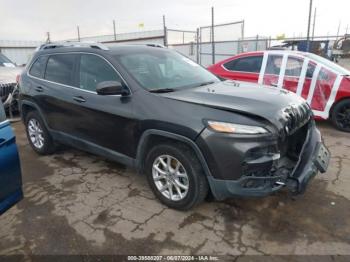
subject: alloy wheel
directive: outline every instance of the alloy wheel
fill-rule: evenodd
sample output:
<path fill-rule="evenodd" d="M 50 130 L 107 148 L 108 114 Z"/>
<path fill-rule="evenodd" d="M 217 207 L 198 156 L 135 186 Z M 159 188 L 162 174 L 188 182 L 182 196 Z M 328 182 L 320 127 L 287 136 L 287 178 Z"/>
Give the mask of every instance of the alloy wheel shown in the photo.
<path fill-rule="evenodd" d="M 344 129 L 350 130 L 350 104 L 345 104 L 345 105 L 338 109 L 338 110 L 336 113 L 336 119 L 337 125 Z"/>
<path fill-rule="evenodd" d="M 41 149 L 44 145 L 45 140 L 43 135 L 43 131 L 41 126 L 38 120 L 34 119 L 30 119 L 28 122 L 28 131 L 29 137 L 32 143 L 37 149 Z"/>
<path fill-rule="evenodd" d="M 152 170 L 153 180 L 156 186 L 160 193 L 168 199 L 174 201 L 179 201 L 185 198 L 188 192 L 189 188 L 189 181 L 187 173 L 184 167 L 179 160 L 169 155 L 162 155 L 156 158 L 152 166 Z"/>

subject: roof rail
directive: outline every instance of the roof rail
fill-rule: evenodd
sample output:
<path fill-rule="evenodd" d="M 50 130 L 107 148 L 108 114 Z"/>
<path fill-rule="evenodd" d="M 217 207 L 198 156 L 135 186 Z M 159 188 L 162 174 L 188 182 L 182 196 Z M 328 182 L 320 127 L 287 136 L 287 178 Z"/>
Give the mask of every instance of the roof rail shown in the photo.
<path fill-rule="evenodd" d="M 42 46 L 37 47 L 36 51 L 48 49 L 60 48 L 69 47 L 87 47 L 99 49 L 104 50 L 108 50 L 110 49 L 106 46 L 100 43 L 88 41 L 84 42 L 76 42 L 70 41 L 66 41 L 64 42 L 57 42 L 46 44 L 40 45 Z"/>
<path fill-rule="evenodd" d="M 144 45 L 147 45 L 145 46 L 156 47 L 161 48 L 165 48 L 165 46 L 160 44 L 154 43 L 148 43 Z"/>
<path fill-rule="evenodd" d="M 145 46 L 153 47 L 162 48 L 166 48 L 165 46 L 157 43 L 130 43 L 129 45 Z"/>

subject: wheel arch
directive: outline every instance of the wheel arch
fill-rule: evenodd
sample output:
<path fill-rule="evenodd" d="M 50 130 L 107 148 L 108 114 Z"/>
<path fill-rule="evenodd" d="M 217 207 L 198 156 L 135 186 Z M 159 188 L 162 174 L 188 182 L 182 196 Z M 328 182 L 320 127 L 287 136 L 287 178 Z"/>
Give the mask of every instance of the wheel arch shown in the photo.
<path fill-rule="evenodd" d="M 22 121 L 25 122 L 26 116 L 27 116 L 29 112 L 36 111 L 40 116 L 45 125 L 45 126 L 48 130 L 48 126 L 46 121 L 44 117 L 43 118 L 43 114 L 39 107 L 34 103 L 30 101 L 21 101 L 20 108 L 20 112 Z"/>
<path fill-rule="evenodd" d="M 334 107 L 341 102 L 345 100 L 349 100 L 350 102 L 350 96 L 345 96 L 347 97 L 342 97 L 335 101 L 334 102 L 331 107 L 329 111 L 329 119 L 330 119 L 333 113 Z"/>
<path fill-rule="evenodd" d="M 194 152 L 201 164 L 206 176 L 211 176 L 210 170 L 204 157 L 201 151 L 194 141 L 184 136 L 161 130 L 151 129 L 146 131 L 142 134 L 137 150 L 136 163 L 136 167 L 141 174 L 143 169 L 145 160 L 147 153 L 147 149 L 151 147 L 154 143 L 154 141 L 158 142 L 160 141 L 164 141 L 179 142 L 189 147 Z"/>

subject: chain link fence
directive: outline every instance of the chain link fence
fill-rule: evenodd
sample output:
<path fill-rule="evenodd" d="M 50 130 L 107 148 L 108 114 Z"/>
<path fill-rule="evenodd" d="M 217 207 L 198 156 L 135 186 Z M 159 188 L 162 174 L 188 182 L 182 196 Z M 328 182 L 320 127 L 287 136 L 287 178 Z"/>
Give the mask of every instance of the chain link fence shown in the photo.
<path fill-rule="evenodd" d="M 194 31 L 168 29 L 166 34 L 168 46 L 169 47 L 174 49 L 202 65 L 206 67 L 214 63 L 230 57 L 243 52 L 266 50 L 269 46 L 269 38 L 257 36 L 245 38 L 244 33 L 244 21 L 238 21 L 236 22 L 201 27 Z"/>

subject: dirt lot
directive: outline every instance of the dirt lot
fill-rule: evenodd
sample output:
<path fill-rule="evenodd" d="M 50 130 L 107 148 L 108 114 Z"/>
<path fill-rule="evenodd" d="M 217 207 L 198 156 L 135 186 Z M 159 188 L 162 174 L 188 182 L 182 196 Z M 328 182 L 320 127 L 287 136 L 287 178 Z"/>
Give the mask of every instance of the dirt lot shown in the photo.
<path fill-rule="evenodd" d="M 350 254 L 350 135 L 336 131 L 326 123 L 319 124 L 332 155 L 329 171 L 313 180 L 305 194 L 295 197 L 283 192 L 264 199 L 237 199 L 220 202 L 207 202 L 188 212 L 179 212 L 167 208 L 155 200 L 147 185 L 145 178 L 120 165 L 106 161 L 98 157 L 72 149 L 65 149 L 52 156 L 40 157 L 33 152 L 27 142 L 22 123 L 14 123 L 14 127 L 17 137 L 22 164 L 25 199 L 0 217 L 0 254 L 168 254 L 230 254 L 234 255 L 247 254 L 315 254 L 319 255 L 336 254 Z"/>

